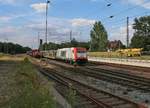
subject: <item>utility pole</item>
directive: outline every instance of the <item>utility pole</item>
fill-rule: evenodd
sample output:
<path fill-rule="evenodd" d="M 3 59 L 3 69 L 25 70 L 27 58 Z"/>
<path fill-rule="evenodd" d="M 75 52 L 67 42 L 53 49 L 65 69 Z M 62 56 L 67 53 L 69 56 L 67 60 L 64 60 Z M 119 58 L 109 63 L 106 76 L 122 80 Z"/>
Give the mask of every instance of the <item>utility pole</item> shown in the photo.
<path fill-rule="evenodd" d="M 40 32 L 38 32 L 38 49 L 40 49 Z"/>
<path fill-rule="evenodd" d="M 8 38 L 7 37 L 5 38 L 5 44 L 6 44 L 6 46 L 4 46 L 5 47 L 4 49 L 6 50 L 4 52 L 7 54 L 8 54 Z M 5 52 L 6 51 L 6 52 Z"/>
<path fill-rule="evenodd" d="M 7 48 L 7 55 L 9 53 L 8 49 L 9 50 L 8 46 L 9 48 L 8 38 L 5 40 L 7 40 L 7 44 L 6 42 Z"/>
<path fill-rule="evenodd" d="M 72 40 L 72 29 L 70 32 L 70 44 Z"/>
<path fill-rule="evenodd" d="M 127 49 L 129 46 L 129 17 L 127 17 L 127 35 L 126 39 L 127 43 Z"/>
<path fill-rule="evenodd" d="M 48 0 L 46 2 L 46 24 L 45 37 L 45 50 L 47 50 L 47 36 L 48 26 L 47 28 L 48 23 L 47 19 L 48 15 L 48 4 L 51 2 Z"/>

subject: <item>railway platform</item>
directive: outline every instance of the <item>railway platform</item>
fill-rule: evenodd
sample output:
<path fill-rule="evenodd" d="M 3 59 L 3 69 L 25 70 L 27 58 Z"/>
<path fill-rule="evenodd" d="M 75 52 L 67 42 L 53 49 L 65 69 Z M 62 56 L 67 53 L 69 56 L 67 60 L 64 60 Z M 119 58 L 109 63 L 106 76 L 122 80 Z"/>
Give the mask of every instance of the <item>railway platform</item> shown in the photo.
<path fill-rule="evenodd" d="M 110 63 L 118 64 L 127 65 L 135 66 L 144 67 L 150 67 L 150 60 L 141 60 L 126 58 L 127 59 L 121 58 L 109 58 L 95 57 L 88 57 L 88 60 L 93 62 L 97 62 Z"/>

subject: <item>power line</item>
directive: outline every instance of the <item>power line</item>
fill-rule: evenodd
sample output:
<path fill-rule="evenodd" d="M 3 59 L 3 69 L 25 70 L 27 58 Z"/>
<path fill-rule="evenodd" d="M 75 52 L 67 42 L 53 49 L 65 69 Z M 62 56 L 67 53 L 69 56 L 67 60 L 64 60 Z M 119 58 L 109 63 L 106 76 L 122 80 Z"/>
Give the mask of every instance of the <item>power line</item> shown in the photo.
<path fill-rule="evenodd" d="M 107 8 L 112 6 L 112 4 L 110 0 L 103 0 L 107 2 L 106 5 L 103 6 L 99 9 L 97 10 L 104 10 L 104 8 Z M 92 12 L 91 10 L 91 12 L 85 15 L 83 16 L 85 17 L 89 17 L 87 16 L 92 15 L 90 13 L 94 14 L 93 13 L 98 12 L 96 11 Z"/>
<path fill-rule="evenodd" d="M 131 11 L 132 10 L 138 7 L 139 7 L 139 5 L 135 5 L 135 6 L 128 8 L 119 12 L 113 15 L 116 16 L 123 14 L 125 12 Z M 146 3 L 150 2 L 149 0 L 148 0 L 143 3 L 142 4 L 142 5 Z"/>
<path fill-rule="evenodd" d="M 104 21 L 109 19 L 107 18 L 114 18 L 114 17 L 125 13 L 126 12 L 130 11 L 138 7 L 140 5 L 136 5 L 136 6 L 131 7 L 121 11 L 117 13 L 107 17 L 101 19 Z M 150 1 L 148 0 L 143 3 L 144 4 L 149 3 Z"/>
<path fill-rule="evenodd" d="M 123 18 L 115 21 L 110 21 L 110 20 L 107 20 L 107 22 L 104 23 L 104 24 L 113 23 L 117 24 L 121 22 L 125 22 L 125 20 L 126 18 Z M 132 19 L 137 17 L 140 17 L 141 15 L 150 13 L 149 11 L 142 12 L 138 14 L 134 14 L 134 15 L 129 16 L 130 19 L 132 18 Z M 109 22 L 108 21 L 109 21 Z"/>

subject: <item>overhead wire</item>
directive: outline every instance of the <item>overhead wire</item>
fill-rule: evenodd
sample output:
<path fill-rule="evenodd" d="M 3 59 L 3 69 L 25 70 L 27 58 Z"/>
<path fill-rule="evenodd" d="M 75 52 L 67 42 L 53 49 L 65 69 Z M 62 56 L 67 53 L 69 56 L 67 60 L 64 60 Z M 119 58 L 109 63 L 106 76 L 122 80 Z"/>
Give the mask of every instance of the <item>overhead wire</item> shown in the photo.
<path fill-rule="evenodd" d="M 108 21 L 108 18 L 113 18 L 119 15 L 124 14 L 124 13 L 132 10 L 138 8 L 139 5 L 137 5 L 132 7 L 131 7 L 121 11 L 113 15 L 113 14 L 107 17 L 100 19 L 103 21 Z M 149 3 L 150 1 L 148 0 L 143 3 L 144 4 Z"/>

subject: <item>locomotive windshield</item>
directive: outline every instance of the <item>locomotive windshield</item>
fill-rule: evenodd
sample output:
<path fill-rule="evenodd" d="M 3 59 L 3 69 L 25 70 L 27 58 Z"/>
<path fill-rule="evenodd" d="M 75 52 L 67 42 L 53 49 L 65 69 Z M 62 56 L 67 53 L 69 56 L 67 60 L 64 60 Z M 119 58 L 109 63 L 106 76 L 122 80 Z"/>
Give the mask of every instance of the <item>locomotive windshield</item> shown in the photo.
<path fill-rule="evenodd" d="M 86 51 L 76 51 L 79 53 L 86 53 Z"/>
<path fill-rule="evenodd" d="M 86 58 L 87 56 L 87 52 L 82 50 L 83 51 L 79 50 L 77 52 L 77 56 L 80 57 Z"/>

